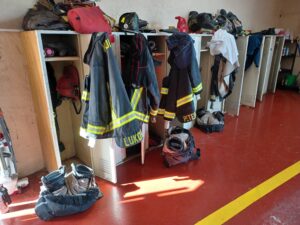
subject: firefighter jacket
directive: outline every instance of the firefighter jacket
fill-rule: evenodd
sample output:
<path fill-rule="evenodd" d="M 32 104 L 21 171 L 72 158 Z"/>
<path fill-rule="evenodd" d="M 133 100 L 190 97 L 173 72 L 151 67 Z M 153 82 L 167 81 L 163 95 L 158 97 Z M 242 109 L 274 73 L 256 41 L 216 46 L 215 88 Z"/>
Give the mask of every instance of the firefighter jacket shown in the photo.
<path fill-rule="evenodd" d="M 168 38 L 167 43 L 168 49 L 171 51 L 167 62 L 171 65 L 169 75 L 163 79 L 163 83 L 161 91 L 162 97 L 159 109 L 158 114 L 164 116 L 164 120 L 172 120 L 176 117 L 181 122 L 188 122 L 194 120 L 196 117 L 194 102 L 194 95 L 199 95 L 202 90 L 202 85 L 200 73 L 192 38 L 187 33 L 175 33 Z"/>
<path fill-rule="evenodd" d="M 84 57 L 84 62 L 90 66 L 90 73 L 85 79 L 85 89 L 81 98 L 86 102 L 81 126 L 80 135 L 89 139 L 101 139 L 114 137 L 117 145 L 121 147 L 128 147 L 139 143 L 143 138 L 136 116 L 132 109 L 119 69 L 115 59 L 109 38 L 108 33 L 93 33 L 88 49 Z"/>
<path fill-rule="evenodd" d="M 148 46 L 148 42 L 142 33 L 137 33 L 129 39 L 125 47 L 123 47 L 124 60 L 122 72 L 124 81 L 129 96 L 131 100 L 131 104 L 133 109 L 136 114 L 136 118 L 142 123 L 149 123 L 149 112 L 152 117 L 157 115 L 160 98 L 160 95 L 153 60 L 151 52 Z"/>

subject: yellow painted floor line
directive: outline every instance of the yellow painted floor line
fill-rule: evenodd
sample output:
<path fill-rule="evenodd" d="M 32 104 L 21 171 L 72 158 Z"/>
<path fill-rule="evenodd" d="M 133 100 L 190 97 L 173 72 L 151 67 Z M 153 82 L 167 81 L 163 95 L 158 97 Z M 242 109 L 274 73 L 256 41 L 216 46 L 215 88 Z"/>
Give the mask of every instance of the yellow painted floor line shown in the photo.
<path fill-rule="evenodd" d="M 226 205 L 206 217 L 200 221 L 195 224 L 197 225 L 218 225 L 224 223 L 230 219 L 235 216 L 249 206 L 272 191 L 300 173 L 300 161 L 296 162 L 296 163 L 270 178 L 257 186 Z"/>

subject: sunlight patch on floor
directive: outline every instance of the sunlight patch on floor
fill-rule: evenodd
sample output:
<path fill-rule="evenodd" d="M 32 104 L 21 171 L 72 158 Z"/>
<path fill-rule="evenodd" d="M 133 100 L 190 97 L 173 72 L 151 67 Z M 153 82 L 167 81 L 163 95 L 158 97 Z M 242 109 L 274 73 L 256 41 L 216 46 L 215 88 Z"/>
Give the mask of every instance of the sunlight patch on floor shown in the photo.
<path fill-rule="evenodd" d="M 144 181 L 140 181 L 131 183 L 123 184 L 121 185 L 124 187 L 132 186 L 132 191 L 128 192 L 124 195 L 125 201 L 126 199 L 127 198 L 140 197 L 142 196 L 151 194 L 155 194 L 159 197 L 174 195 L 190 192 L 194 191 L 198 188 L 203 184 L 204 184 L 204 181 L 200 180 L 193 180 L 188 177 L 188 176 L 183 177 L 175 176 L 171 176 L 173 177 L 168 177 L 149 180 Z"/>

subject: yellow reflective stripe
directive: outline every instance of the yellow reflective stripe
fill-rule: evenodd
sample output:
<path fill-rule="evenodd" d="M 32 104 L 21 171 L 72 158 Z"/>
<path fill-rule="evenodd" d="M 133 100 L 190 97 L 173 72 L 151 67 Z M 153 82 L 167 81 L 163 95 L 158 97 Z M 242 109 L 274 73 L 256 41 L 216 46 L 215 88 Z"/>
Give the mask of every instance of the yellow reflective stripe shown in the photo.
<path fill-rule="evenodd" d="M 126 124 L 137 118 L 136 117 L 135 112 L 130 112 L 117 119 L 112 121 L 107 127 L 102 126 L 98 126 L 90 124 L 87 125 L 87 132 L 95 134 L 99 134 L 101 135 L 105 133 L 109 132 Z"/>
<path fill-rule="evenodd" d="M 166 111 L 164 113 L 164 117 L 172 119 L 176 118 L 175 117 L 175 113 L 170 112 Z"/>
<path fill-rule="evenodd" d="M 135 110 L 140 99 L 143 89 L 143 87 L 142 87 L 138 89 L 137 94 L 135 98 L 132 103 L 133 105 L 132 106 L 133 110 Z"/>
<path fill-rule="evenodd" d="M 158 114 L 161 115 L 163 115 L 165 111 L 164 109 L 159 108 L 158 110 Z"/>
<path fill-rule="evenodd" d="M 107 39 L 106 39 L 103 44 L 103 47 L 106 52 L 111 46 L 111 44 L 109 40 Z"/>
<path fill-rule="evenodd" d="M 177 104 L 177 107 L 179 107 L 183 105 L 193 101 L 193 98 L 189 99 L 185 99 L 187 100 L 181 102 Z"/>
<path fill-rule="evenodd" d="M 101 134 L 105 132 L 106 128 L 106 127 L 101 126 L 97 126 L 90 124 L 88 124 L 87 127 L 87 132 L 95 134 Z"/>
<path fill-rule="evenodd" d="M 178 107 L 192 101 L 193 99 L 193 94 L 191 94 L 189 95 L 184 97 L 178 100 L 177 101 L 177 107 Z"/>
<path fill-rule="evenodd" d="M 149 116 L 139 112 L 135 111 L 136 120 L 137 119 L 147 123 L 149 122 Z"/>
<path fill-rule="evenodd" d="M 82 94 L 82 100 L 84 101 L 88 101 L 90 98 L 90 93 L 88 91 L 84 90 Z"/>
<path fill-rule="evenodd" d="M 152 109 L 151 108 L 150 113 L 152 116 L 156 116 L 158 112 L 158 110 L 154 110 Z"/>
<path fill-rule="evenodd" d="M 112 124 L 111 130 L 112 129 L 114 129 L 124 125 L 125 124 L 133 120 L 134 118 L 135 120 L 135 114 L 132 110 L 132 112 L 128 113 L 117 119 L 112 121 L 111 125 Z"/>
<path fill-rule="evenodd" d="M 116 120 L 117 118 L 116 114 L 113 108 L 111 112 L 112 114 L 112 120 Z"/>
<path fill-rule="evenodd" d="M 167 95 L 168 93 L 168 88 L 161 88 L 161 94 Z"/>
<path fill-rule="evenodd" d="M 193 93 L 196 93 L 202 90 L 203 86 L 202 88 L 202 83 L 199 84 L 199 85 L 192 89 Z"/>
<path fill-rule="evenodd" d="M 135 99 L 138 93 L 139 89 L 135 89 L 131 99 L 131 106 L 133 106 L 135 101 Z"/>

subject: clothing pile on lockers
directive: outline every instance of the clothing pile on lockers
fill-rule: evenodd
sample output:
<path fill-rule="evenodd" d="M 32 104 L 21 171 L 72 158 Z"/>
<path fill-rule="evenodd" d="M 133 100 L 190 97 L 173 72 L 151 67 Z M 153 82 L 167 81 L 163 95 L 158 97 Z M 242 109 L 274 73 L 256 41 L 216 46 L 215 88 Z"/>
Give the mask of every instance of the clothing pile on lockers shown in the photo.
<path fill-rule="evenodd" d="M 78 164 L 71 164 L 72 170 L 70 173 L 66 173 L 64 166 L 56 170 L 41 178 L 42 185 L 41 187 L 40 196 L 37 202 L 35 207 L 35 211 L 39 218 L 43 220 L 50 220 L 56 217 L 58 217 L 75 214 L 84 211 L 88 209 L 99 199 L 103 196 L 102 192 L 100 190 L 95 181 L 94 173 L 92 169 L 84 165 Z"/>
<path fill-rule="evenodd" d="M 85 103 L 85 108 L 80 131 L 80 135 L 85 138 L 89 139 L 89 145 L 93 146 L 96 139 L 110 138 L 114 137 L 117 145 L 121 147 L 129 147 L 137 144 L 142 141 L 143 137 L 141 130 L 141 122 L 148 122 L 148 113 L 154 116 L 157 114 L 157 108 L 159 100 L 159 94 L 152 58 L 143 36 L 139 35 L 135 36 L 136 40 L 134 42 L 136 46 L 133 50 L 133 54 L 129 60 L 129 64 L 135 67 L 128 76 L 131 86 L 130 92 L 131 100 L 129 98 L 118 66 L 107 33 L 93 33 L 88 49 L 84 57 L 84 62 L 90 66 L 90 73 L 85 79 L 84 90 L 82 98 Z M 150 94 L 149 100 L 140 97 Z"/>

